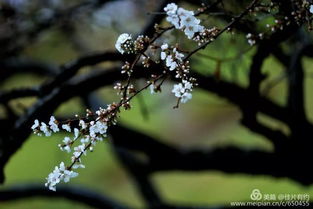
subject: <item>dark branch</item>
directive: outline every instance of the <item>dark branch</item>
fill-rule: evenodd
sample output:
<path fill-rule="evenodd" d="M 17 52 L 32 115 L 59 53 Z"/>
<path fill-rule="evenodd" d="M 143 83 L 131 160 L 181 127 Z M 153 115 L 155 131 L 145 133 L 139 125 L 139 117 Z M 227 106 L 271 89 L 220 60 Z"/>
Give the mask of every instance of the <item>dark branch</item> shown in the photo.
<path fill-rule="evenodd" d="M 298 171 L 294 171 L 294 169 L 287 166 L 281 161 L 288 159 L 288 156 L 280 156 L 275 153 L 264 152 L 255 150 L 253 151 L 247 151 L 233 147 L 219 148 L 212 150 L 208 149 L 194 150 L 181 150 L 162 143 L 156 140 L 151 137 L 127 128 L 119 126 L 115 126 L 110 129 L 110 134 L 113 136 L 114 142 L 117 146 L 123 147 L 131 150 L 144 152 L 148 157 L 149 166 L 145 168 L 141 167 L 141 172 L 150 172 L 176 170 L 192 171 L 207 170 L 217 170 L 229 173 L 242 173 L 258 175 L 270 175 L 274 177 L 287 177 L 305 184 L 311 184 L 313 180 L 311 175 L 309 173 Z"/>
<path fill-rule="evenodd" d="M 89 190 L 78 187 L 65 187 L 59 186 L 57 192 L 53 192 L 42 186 L 35 185 L 31 184 L 27 184 L 25 185 L 21 185 L 12 187 L 5 189 L 0 190 L 0 202 L 12 201 L 21 199 L 38 197 L 55 198 L 65 198 L 72 201 L 77 202 L 96 208 L 120 209 L 125 209 L 129 208 L 117 202 L 112 200 L 105 196 L 94 191 Z"/>
<path fill-rule="evenodd" d="M 0 92 L 0 103 L 5 103 L 13 99 L 21 98 L 25 97 L 38 96 L 39 94 L 39 92 L 37 88 L 24 88 L 20 89 L 14 89 L 10 91 L 6 92 Z"/>

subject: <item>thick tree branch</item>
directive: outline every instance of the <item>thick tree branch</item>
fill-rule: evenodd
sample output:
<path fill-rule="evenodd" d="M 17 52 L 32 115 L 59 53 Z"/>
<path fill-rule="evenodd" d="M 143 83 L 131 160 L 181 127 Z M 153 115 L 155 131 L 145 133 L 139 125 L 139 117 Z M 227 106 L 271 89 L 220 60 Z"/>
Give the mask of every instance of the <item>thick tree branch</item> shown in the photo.
<path fill-rule="evenodd" d="M 79 187 L 68 187 L 70 186 L 65 187 L 59 186 L 57 192 L 53 192 L 42 186 L 30 184 L 15 186 L 5 189 L 0 190 L 0 202 L 12 201 L 21 199 L 38 197 L 55 198 L 65 198 L 72 201 L 81 203 L 86 205 L 90 207 L 98 208 L 117 209 L 125 209 L 129 208 L 117 202 L 112 200 L 105 196 L 94 191 L 93 191 Z"/>
<path fill-rule="evenodd" d="M 34 88 L 28 88 L 14 89 L 10 91 L 4 92 L 0 92 L 0 103 L 5 103 L 13 99 L 21 98 L 25 97 L 38 96 L 39 94 L 39 93 L 38 89 L 33 87 Z"/>
<path fill-rule="evenodd" d="M 0 61 L 0 82 L 2 82 L 6 79 L 13 75 L 16 75 L 20 73 L 31 73 L 43 76 L 55 76 L 58 72 L 58 68 L 52 64 L 48 64 L 24 58 L 11 58 L 4 60 Z"/>
<path fill-rule="evenodd" d="M 306 171 L 294 170 L 291 166 L 286 166 L 285 161 L 291 157 L 285 156 L 281 156 L 276 153 L 272 153 L 254 150 L 255 151 L 247 151 L 233 147 L 219 148 L 211 150 L 212 149 L 190 150 L 181 150 L 162 143 L 156 140 L 151 137 L 127 128 L 119 126 L 115 126 L 110 129 L 110 133 L 113 137 L 114 143 L 118 146 L 132 150 L 144 152 L 148 157 L 149 166 L 145 168 L 141 166 L 141 172 L 151 172 L 175 170 L 193 171 L 206 170 L 217 170 L 229 173 L 241 173 L 259 175 L 270 175 L 274 177 L 287 177 L 305 184 L 311 184 L 313 181 L 312 176 Z"/>

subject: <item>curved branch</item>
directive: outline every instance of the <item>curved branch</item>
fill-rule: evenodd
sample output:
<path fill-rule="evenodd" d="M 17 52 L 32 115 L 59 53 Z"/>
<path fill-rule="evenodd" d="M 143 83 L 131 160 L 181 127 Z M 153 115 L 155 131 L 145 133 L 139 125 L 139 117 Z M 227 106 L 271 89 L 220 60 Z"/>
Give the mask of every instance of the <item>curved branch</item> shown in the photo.
<path fill-rule="evenodd" d="M 149 165 L 145 166 L 144 164 L 138 167 L 143 173 L 176 170 L 192 171 L 209 170 L 217 170 L 229 173 L 240 173 L 262 175 L 270 175 L 274 177 L 287 177 L 307 185 L 311 184 L 313 181 L 311 174 L 308 170 L 296 171 L 285 162 L 289 157 L 276 153 L 272 153 L 254 150 L 249 151 L 233 147 L 229 147 L 213 149 L 203 149 L 183 150 L 164 144 L 149 136 L 127 128 L 119 126 L 110 127 L 110 133 L 114 139 L 113 141 L 116 145 L 127 149 L 144 152 L 148 157 L 149 161 Z M 125 135 L 129 140 L 125 140 Z"/>
<path fill-rule="evenodd" d="M 49 76 L 55 76 L 58 72 L 58 68 L 52 64 L 49 64 L 36 61 L 25 58 L 8 58 L 10 59 L 2 60 L 0 62 L 0 81 L 2 82 L 11 76 L 16 74 L 19 73 L 33 73 L 38 75 Z"/>
<path fill-rule="evenodd" d="M 24 97 L 37 96 L 39 95 L 39 92 L 37 88 L 23 88 L 19 89 L 14 89 L 10 91 L 4 92 L 0 92 L 0 103 L 5 103 L 13 99 L 22 98 Z"/>
<path fill-rule="evenodd" d="M 94 191 L 93 191 L 79 187 L 65 187 L 59 186 L 57 192 L 53 192 L 42 186 L 31 184 L 26 184 L 19 186 L 15 186 L 5 189 L 0 190 L 0 202 L 3 202 L 16 200 L 34 197 L 60 198 L 65 198 L 72 201 L 77 202 L 96 208 L 120 209 L 126 209 L 130 208 L 112 200 L 109 198 Z"/>

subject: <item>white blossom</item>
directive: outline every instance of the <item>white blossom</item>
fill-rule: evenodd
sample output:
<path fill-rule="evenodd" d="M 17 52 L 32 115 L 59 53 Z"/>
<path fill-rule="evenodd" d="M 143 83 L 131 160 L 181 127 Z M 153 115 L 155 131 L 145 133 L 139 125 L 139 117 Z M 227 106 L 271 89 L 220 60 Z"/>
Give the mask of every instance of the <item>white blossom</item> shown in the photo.
<path fill-rule="evenodd" d="M 187 92 L 185 92 L 181 97 L 181 101 L 182 103 L 186 103 L 188 100 L 192 99 L 192 94 Z"/>
<path fill-rule="evenodd" d="M 34 123 L 31 128 L 33 130 L 37 129 L 39 126 L 39 122 L 37 118 L 34 122 Z"/>
<path fill-rule="evenodd" d="M 81 143 L 88 143 L 89 141 L 89 136 L 85 136 L 87 137 L 81 138 L 80 142 L 81 140 Z"/>
<path fill-rule="evenodd" d="M 252 46 L 256 44 L 256 41 L 252 39 L 248 39 L 248 43 L 251 47 Z"/>
<path fill-rule="evenodd" d="M 87 128 L 87 126 L 84 120 L 80 120 L 79 122 L 79 126 L 83 129 Z"/>
<path fill-rule="evenodd" d="M 59 132 L 59 129 L 57 123 L 56 125 L 56 120 L 54 116 L 51 116 L 50 119 L 49 123 L 50 127 L 51 130 L 56 133 L 57 132 Z"/>
<path fill-rule="evenodd" d="M 79 136 L 79 129 L 75 128 L 74 129 L 74 139 L 77 139 Z"/>
<path fill-rule="evenodd" d="M 194 12 L 192 11 L 187 10 L 183 8 L 178 8 L 177 13 L 181 19 L 184 19 L 189 17 L 194 16 Z"/>
<path fill-rule="evenodd" d="M 256 44 L 256 40 L 255 39 L 251 33 L 248 33 L 246 36 L 248 42 L 250 46 L 252 46 Z"/>
<path fill-rule="evenodd" d="M 189 25 L 185 27 L 184 31 L 186 35 L 189 39 L 192 39 L 193 38 L 195 33 L 202 32 L 204 29 L 204 27 L 200 25 Z"/>
<path fill-rule="evenodd" d="M 166 53 L 162 51 L 161 54 L 161 60 L 165 60 L 167 55 Z"/>
<path fill-rule="evenodd" d="M 70 181 L 70 179 L 78 176 L 78 173 L 74 172 L 75 171 L 65 170 L 64 173 L 63 179 L 64 178 L 63 180 L 65 183 Z"/>
<path fill-rule="evenodd" d="M 166 43 L 161 45 L 161 50 L 162 50 L 160 55 L 161 59 L 161 60 L 165 60 L 167 56 L 167 53 L 163 50 L 167 50 L 168 48 L 168 44 Z"/>
<path fill-rule="evenodd" d="M 176 47 L 175 49 L 174 47 L 173 51 L 175 58 L 181 62 L 184 61 L 182 59 L 184 56 L 184 54 L 178 52 Z"/>
<path fill-rule="evenodd" d="M 71 146 L 70 146 L 73 141 L 69 138 L 71 137 L 65 137 L 63 140 L 63 145 L 61 144 L 59 144 L 59 147 L 61 151 L 65 151 L 69 153 L 70 151 L 71 153 Z"/>
<path fill-rule="evenodd" d="M 67 130 L 65 131 L 71 132 L 71 127 L 67 124 L 63 124 L 62 127 L 62 129 Z"/>
<path fill-rule="evenodd" d="M 80 163 L 75 163 L 77 164 L 74 164 L 72 168 L 74 169 L 81 168 L 85 168 L 85 165 L 84 165 Z"/>
<path fill-rule="evenodd" d="M 184 93 L 184 89 L 182 84 L 180 82 L 179 84 L 175 84 L 172 90 L 172 91 L 175 95 L 177 97 L 181 97 L 182 93 Z"/>
<path fill-rule="evenodd" d="M 192 15 L 188 14 L 184 15 L 186 16 L 181 16 L 181 25 L 185 26 L 198 25 L 199 25 L 201 21 Z"/>
<path fill-rule="evenodd" d="M 165 12 L 166 10 L 167 15 L 171 15 L 175 14 L 178 8 L 178 6 L 174 3 L 171 3 L 167 4 L 167 5 L 164 9 Z"/>
<path fill-rule="evenodd" d="M 47 136 L 51 136 L 51 132 L 48 126 L 43 122 L 41 122 L 40 131 L 42 131 L 45 135 L 45 136 L 49 137 Z"/>
<path fill-rule="evenodd" d="M 61 147 L 59 148 L 63 151 L 65 151 L 69 153 L 71 152 L 71 147 L 68 145 L 67 145 L 63 147 Z"/>
<path fill-rule="evenodd" d="M 173 59 L 172 56 L 167 56 L 166 61 L 166 65 L 169 69 L 171 71 L 175 70 L 178 65 L 177 64 Z"/>
<path fill-rule="evenodd" d="M 164 50 L 168 49 L 168 47 L 169 47 L 167 43 L 161 45 L 161 49 Z"/>
<path fill-rule="evenodd" d="M 166 20 L 175 26 L 175 28 L 179 28 L 179 22 L 180 20 L 177 14 L 176 15 L 178 7 L 175 3 L 169 3 L 171 4 L 166 4 L 168 5 L 164 8 L 164 12 L 165 10 L 167 14 Z"/>
<path fill-rule="evenodd" d="M 65 144 L 68 144 L 73 141 L 69 138 L 71 137 L 65 137 L 63 140 L 64 145 Z"/>
<path fill-rule="evenodd" d="M 131 35 L 126 33 L 124 33 L 120 35 L 117 40 L 115 46 L 118 51 L 122 54 L 125 52 L 124 47 L 122 45 L 126 43 L 127 41 L 132 39 Z"/>
<path fill-rule="evenodd" d="M 184 80 L 182 82 L 184 86 L 184 88 L 191 91 L 193 87 L 193 84 L 191 82 Z"/>
<path fill-rule="evenodd" d="M 173 25 L 175 25 L 173 26 L 177 29 L 180 29 L 180 20 L 178 16 L 179 15 L 170 15 L 172 16 L 167 16 L 166 19 L 167 21 Z"/>
<path fill-rule="evenodd" d="M 313 5 L 310 5 L 310 10 L 309 8 L 310 13 L 312 13 L 313 15 Z"/>
<path fill-rule="evenodd" d="M 150 88 L 150 92 L 151 94 L 155 94 L 156 93 L 155 89 L 155 85 L 153 84 L 151 84 L 149 88 Z"/>
<path fill-rule="evenodd" d="M 103 141 L 104 138 L 100 136 L 98 136 L 94 138 L 98 141 Z M 95 145 L 95 143 L 92 144 Z M 95 142 L 97 141 L 92 141 Z"/>

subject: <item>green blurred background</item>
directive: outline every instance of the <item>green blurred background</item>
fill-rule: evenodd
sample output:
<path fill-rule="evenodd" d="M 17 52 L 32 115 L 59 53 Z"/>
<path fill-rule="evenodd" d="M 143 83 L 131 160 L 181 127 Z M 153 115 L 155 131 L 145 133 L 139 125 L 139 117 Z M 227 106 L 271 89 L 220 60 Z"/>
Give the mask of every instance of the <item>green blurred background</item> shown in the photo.
<path fill-rule="evenodd" d="M 181 105 L 179 109 L 172 108 L 175 104 L 175 99 L 170 91 L 171 83 L 166 83 L 161 94 L 151 95 L 148 91 L 143 93 L 140 100 L 136 99 L 132 102 L 134 109 L 121 113 L 119 123 L 140 131 L 172 145 L 185 148 L 207 147 L 209 149 L 228 145 L 237 146 L 245 150 L 256 149 L 271 152 L 273 148 L 271 142 L 265 138 L 255 134 L 240 125 L 240 112 L 238 108 L 213 94 L 197 89 L 193 92 L 193 98 L 189 103 Z M 139 1 L 119 1 L 107 5 L 91 15 L 82 16 L 73 21 L 74 33 L 66 33 L 59 27 L 54 27 L 40 34 L 37 41 L 29 45 L 23 52 L 24 57 L 50 63 L 57 65 L 65 63 L 76 58 L 82 54 L 99 51 L 113 50 L 116 37 L 122 32 L 129 32 L 136 33 L 144 24 L 147 17 L 145 11 L 151 11 L 158 2 L 150 3 L 144 1 L 144 7 L 138 7 Z M 306 193 L 313 197 L 313 186 L 303 186 L 286 178 L 275 178 L 264 176 L 254 176 L 242 174 L 227 174 L 216 171 L 204 171 L 202 172 L 162 172 L 153 174 L 152 179 L 164 200 L 170 203 L 176 203 L 202 205 L 228 205 L 232 201 L 248 201 L 252 190 L 256 188 L 265 193 L 287 193 L 291 194 Z M 111 149 L 110 139 L 97 145 L 94 152 L 87 155 L 83 160 L 86 168 L 79 171 L 79 176 L 68 183 L 92 189 L 130 206 L 143 207 L 143 202 L 131 179 L 121 166 Z M 5 169 L 6 181 L 2 188 L 25 183 L 37 183 L 44 184 L 45 178 L 59 162 L 69 160 L 69 155 L 60 151 L 57 146 L 62 140 L 65 135 L 59 134 L 48 138 L 44 137 L 31 136 L 23 146 L 10 160 Z M 243 35 L 231 35 L 227 34 L 192 59 L 192 69 L 204 74 L 211 75 L 217 72 L 217 66 L 216 62 L 206 58 L 205 55 L 223 58 L 236 57 L 240 50 L 250 48 Z M 286 104 L 286 80 L 283 67 L 273 58 L 269 58 L 262 70 L 268 76 L 261 86 L 265 94 L 279 104 Z M 253 48 L 239 57 L 221 65 L 220 72 L 220 79 L 230 80 L 238 83 L 244 87 L 247 83 L 247 75 L 250 59 L 254 52 Z M 47 208 L 86 208 L 86 206 L 60 199 L 53 201 L 43 198 L 34 198 L 6 203 L 0 203 L 0 208 L 8 209 Z M 0 86 L 1 90 L 29 86 L 42 83 L 48 79 L 31 75 L 22 74 L 13 77 Z M 306 107 L 310 121 L 313 121 L 313 99 L 309 92 L 313 87 L 313 60 L 304 60 L 306 79 Z M 54 115 L 72 117 L 77 113 L 84 113 L 84 106 L 79 98 L 74 98 L 58 108 Z M 118 97 L 112 87 L 104 87 L 94 93 L 107 102 L 116 101 Z M 288 129 L 285 125 L 259 114 L 258 117 L 265 123 L 288 134 Z M 23 107 L 33 104 L 36 100 L 35 98 L 12 100 L 11 104 L 18 111 L 22 112 Z M 127 9 L 131 8 L 130 13 L 123 18 L 123 11 L 118 19 L 114 13 L 117 8 Z M 114 64 L 104 63 L 96 67 L 102 70 Z M 148 115 L 142 115 L 143 101 L 148 110 Z M 196 47 L 188 42 L 182 42 L 183 47 L 189 48 Z M 176 41 L 182 40 L 183 35 L 174 32 Z M 87 73 L 95 68 L 83 68 L 80 73 Z M 171 34 L 165 34 L 166 39 L 173 40 Z M 280 80 L 276 86 L 271 85 L 276 80 Z M 204 23 L 212 24 L 213 18 Z M 305 159 L 311 166 L 311 159 Z M 263 22 L 272 22 L 271 18 Z M 222 23 L 215 20 L 217 25 Z M 110 19 L 107 24 L 105 18 Z M 145 81 L 138 81 L 139 85 Z"/>

